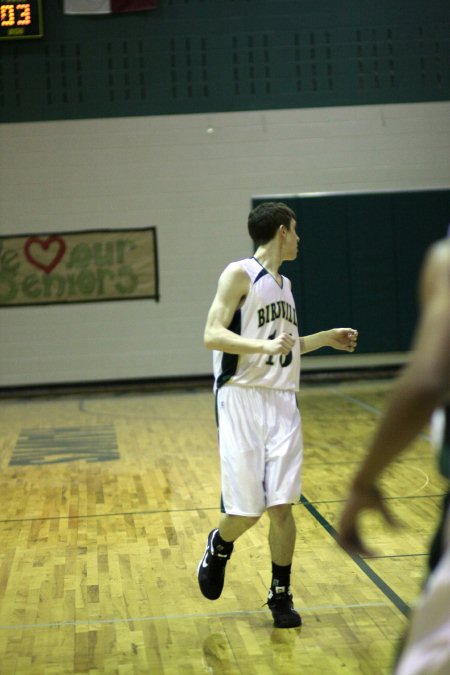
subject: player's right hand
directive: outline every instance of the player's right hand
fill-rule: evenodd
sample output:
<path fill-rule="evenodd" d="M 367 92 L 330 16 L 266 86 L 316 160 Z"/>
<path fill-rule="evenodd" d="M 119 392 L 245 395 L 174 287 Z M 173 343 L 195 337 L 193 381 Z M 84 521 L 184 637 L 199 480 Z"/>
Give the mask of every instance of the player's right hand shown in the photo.
<path fill-rule="evenodd" d="M 294 346 L 297 339 L 298 339 L 287 333 L 282 333 L 277 338 L 266 340 L 267 346 L 267 353 L 273 355 L 281 354 L 286 355 L 291 351 Z"/>

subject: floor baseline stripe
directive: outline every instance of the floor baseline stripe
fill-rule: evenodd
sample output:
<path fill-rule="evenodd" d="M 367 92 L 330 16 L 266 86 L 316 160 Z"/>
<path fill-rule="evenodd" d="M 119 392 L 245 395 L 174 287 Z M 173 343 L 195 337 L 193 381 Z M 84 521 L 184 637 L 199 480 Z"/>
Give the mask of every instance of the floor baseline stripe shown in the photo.
<path fill-rule="evenodd" d="M 208 619 L 218 617 L 225 617 L 244 616 L 267 613 L 265 608 L 251 610 L 239 610 L 224 612 L 213 612 L 193 614 L 166 615 L 135 617 L 114 617 L 107 619 L 68 620 L 45 623 L 0 625 L 0 630 L 20 630 L 38 628 L 57 628 L 75 626 L 91 626 L 109 624 L 143 622 L 152 621 L 175 620 Z M 326 610 L 333 610 L 354 609 L 372 607 L 386 607 L 386 602 L 370 602 L 358 604 L 329 604 L 306 607 L 299 606 L 299 610 L 303 613 L 307 613 L 320 612 Z"/>
<path fill-rule="evenodd" d="M 358 555 L 349 555 L 352 559 L 365 574 L 394 605 L 404 616 L 409 617 L 410 608 L 388 585 L 382 578 L 377 575 L 367 562 Z M 337 540 L 337 533 L 335 529 L 307 498 L 302 495 L 300 501 L 310 513 L 335 540 Z"/>

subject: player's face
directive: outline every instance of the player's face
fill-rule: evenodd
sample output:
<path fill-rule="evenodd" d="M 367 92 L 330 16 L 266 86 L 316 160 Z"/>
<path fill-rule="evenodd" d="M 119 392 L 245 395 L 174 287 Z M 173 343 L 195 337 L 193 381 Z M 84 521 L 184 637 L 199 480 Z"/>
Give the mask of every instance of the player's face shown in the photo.
<path fill-rule="evenodd" d="M 295 220 L 291 219 L 289 228 L 286 227 L 286 232 L 284 241 L 283 260 L 292 260 L 296 259 L 298 251 L 298 247 L 300 239 L 296 231 L 296 227 L 297 225 Z"/>

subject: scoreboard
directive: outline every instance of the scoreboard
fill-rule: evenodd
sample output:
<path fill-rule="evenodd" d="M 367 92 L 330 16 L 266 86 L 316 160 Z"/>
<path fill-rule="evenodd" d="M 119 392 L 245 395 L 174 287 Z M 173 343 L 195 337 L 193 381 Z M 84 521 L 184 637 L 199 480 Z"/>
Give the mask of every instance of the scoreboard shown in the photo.
<path fill-rule="evenodd" d="M 15 0 L 4 1 L 0 0 L 0 40 L 31 38 L 39 38 L 43 36 L 43 30 L 42 7 L 41 0 L 30 0 L 26 2 Z"/>

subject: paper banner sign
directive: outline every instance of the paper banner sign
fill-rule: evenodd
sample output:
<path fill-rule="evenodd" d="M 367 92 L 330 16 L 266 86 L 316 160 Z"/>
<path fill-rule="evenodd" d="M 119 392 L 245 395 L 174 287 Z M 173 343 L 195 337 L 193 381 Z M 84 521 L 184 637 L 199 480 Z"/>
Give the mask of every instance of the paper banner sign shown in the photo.
<path fill-rule="evenodd" d="M 156 227 L 138 229 L 86 231 L 82 232 L 53 233 L 0 237 L 0 306 L 13 306 L 113 300 L 148 299 L 159 300 Z"/>

